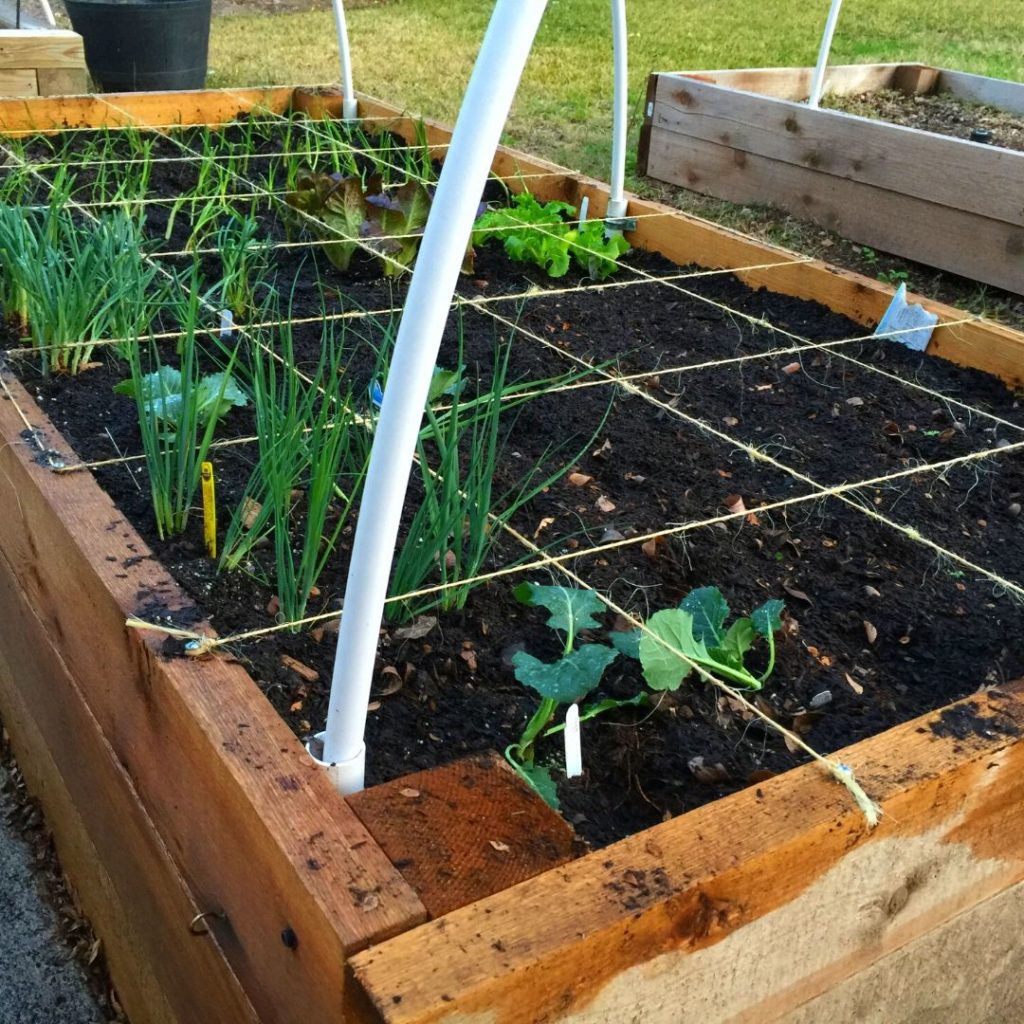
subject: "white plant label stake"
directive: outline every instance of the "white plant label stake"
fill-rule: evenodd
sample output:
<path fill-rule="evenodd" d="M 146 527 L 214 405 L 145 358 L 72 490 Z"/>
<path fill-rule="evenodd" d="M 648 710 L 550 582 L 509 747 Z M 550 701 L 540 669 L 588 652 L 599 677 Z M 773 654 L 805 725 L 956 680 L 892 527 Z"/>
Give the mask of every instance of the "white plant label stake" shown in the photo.
<path fill-rule="evenodd" d="M 220 335 L 221 341 L 230 341 L 232 334 L 234 325 L 233 320 L 233 312 L 229 309 L 223 309 L 220 314 Z"/>
<path fill-rule="evenodd" d="M 564 733 L 565 755 L 565 766 L 567 779 L 581 776 L 583 771 L 582 764 L 581 734 L 579 708 L 578 704 L 572 703 L 566 713 Z"/>

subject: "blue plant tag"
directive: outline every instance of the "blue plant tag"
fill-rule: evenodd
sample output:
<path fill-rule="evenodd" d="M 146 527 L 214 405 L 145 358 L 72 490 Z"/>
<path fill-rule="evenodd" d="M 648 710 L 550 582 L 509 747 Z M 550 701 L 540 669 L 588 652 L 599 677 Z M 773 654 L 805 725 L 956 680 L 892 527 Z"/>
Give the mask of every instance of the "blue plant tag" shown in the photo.
<path fill-rule="evenodd" d="M 371 404 L 377 409 L 380 409 L 383 401 L 383 392 L 379 382 L 375 380 L 371 382 L 368 391 Z"/>
<path fill-rule="evenodd" d="M 925 351 L 935 326 L 938 321 L 938 315 L 927 311 L 920 304 L 908 303 L 906 299 L 906 283 L 901 283 L 875 331 L 875 336 L 896 341 L 915 351 Z"/>

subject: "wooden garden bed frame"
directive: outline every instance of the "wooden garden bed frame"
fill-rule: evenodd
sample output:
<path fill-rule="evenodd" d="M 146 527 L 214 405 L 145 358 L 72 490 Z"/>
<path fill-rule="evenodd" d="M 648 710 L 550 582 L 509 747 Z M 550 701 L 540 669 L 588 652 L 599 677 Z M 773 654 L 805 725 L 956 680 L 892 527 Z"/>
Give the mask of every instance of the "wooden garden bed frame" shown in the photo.
<path fill-rule="evenodd" d="M 813 68 L 771 68 L 651 74 L 638 162 L 639 173 L 734 202 L 771 204 L 858 242 L 1012 291 L 1024 294 L 1024 153 L 826 109 L 811 109 L 805 105 Z M 983 103 L 1024 116 L 1024 84 L 913 64 L 832 66 L 826 75 L 825 92 L 847 96 L 889 88 L 911 94 L 946 92 L 972 103 Z"/>
<path fill-rule="evenodd" d="M 68 875 L 102 939 L 121 998 L 135 1024 L 454 1022 L 648 1022 L 921 1020 L 934 1007 L 959 1024 L 1003 1019 L 992 1008 L 1023 1007 L 1024 952 L 1017 941 L 1024 891 L 1024 685 L 1012 684 L 970 698 L 976 727 L 957 737 L 932 732 L 933 714 L 858 744 L 842 755 L 885 809 L 883 824 L 871 832 L 843 790 L 813 766 L 800 768 L 443 914 L 457 900 L 437 901 L 428 878 L 405 878 L 386 855 L 386 803 L 374 789 L 349 802 L 338 797 L 238 663 L 162 657 L 160 637 L 124 628 L 141 597 L 157 595 L 172 608 L 189 602 L 89 474 L 54 475 L 39 457 L 40 444 L 61 450 L 65 443 L 17 381 L 5 374 L 11 400 L 0 403 L 0 711 L 30 788 L 41 800 Z M 337 101 L 276 89 L 0 102 L 4 130 L 108 124 L 218 123 L 248 108 L 337 107 Z M 682 263 L 741 268 L 793 255 L 655 204 L 631 199 L 629 215 L 665 214 L 640 221 L 632 240 Z M 892 291 L 875 281 L 812 262 L 740 274 L 748 282 L 820 302 L 868 326 L 882 314 Z M 1019 383 L 1024 375 L 1024 337 L 998 325 L 976 322 L 936 329 L 933 352 Z M 495 165 L 500 174 L 530 173 L 534 192 L 603 210 L 606 186 L 511 150 L 501 150 Z M 453 868 L 471 861 L 484 876 L 506 856 L 462 812 L 444 817 L 439 834 Z M 361 113 L 395 118 L 393 127 L 412 137 L 413 122 L 385 104 L 363 97 Z M 445 863 L 437 867 L 446 898 L 459 881 Z M 962 320 L 960 312 L 928 301 L 943 321 Z M 428 125 L 432 144 L 449 140 L 444 127 Z"/>
<path fill-rule="evenodd" d="M 63 95 L 83 92 L 89 87 L 82 36 L 72 31 L 40 28 L 14 30 L 0 28 L 0 97 L 29 97 Z M 0 11 L 0 25 L 4 21 Z"/>

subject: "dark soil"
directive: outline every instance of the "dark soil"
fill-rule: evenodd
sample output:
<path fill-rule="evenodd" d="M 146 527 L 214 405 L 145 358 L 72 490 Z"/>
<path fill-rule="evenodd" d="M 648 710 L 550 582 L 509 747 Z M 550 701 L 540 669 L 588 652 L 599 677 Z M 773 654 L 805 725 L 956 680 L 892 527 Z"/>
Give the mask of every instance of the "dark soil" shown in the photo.
<path fill-rule="evenodd" d="M 849 96 L 829 96 L 822 105 L 857 115 L 962 139 L 970 139 L 972 132 L 981 131 L 990 133 L 989 143 L 1002 148 L 1024 151 L 1024 117 L 994 107 L 966 102 L 949 93 L 908 94 L 897 90 L 881 90 Z"/>
<path fill-rule="evenodd" d="M 751 515 L 650 544 L 579 555 L 567 567 L 640 617 L 674 604 L 693 587 L 716 584 L 739 615 L 772 597 L 784 598 L 788 610 L 775 673 L 757 699 L 763 709 L 826 753 L 953 700 L 1024 674 L 1024 609 L 992 583 L 864 513 L 864 508 L 904 524 L 1011 580 L 1024 580 L 1020 511 L 1024 496 L 1024 468 L 1017 454 L 906 478 L 760 513 L 765 504 L 816 492 L 805 476 L 828 486 L 872 478 L 1021 440 L 1024 410 L 998 380 L 885 342 L 855 343 L 795 360 L 792 354 L 690 370 L 686 367 L 790 346 L 794 339 L 719 308 L 722 304 L 816 342 L 857 337 L 863 328 L 815 304 L 748 288 L 728 275 L 696 278 L 677 287 L 644 279 L 679 272 L 655 254 L 631 252 L 617 280 L 638 279 L 634 287 L 598 290 L 574 275 L 555 283 L 489 244 L 459 288 L 468 297 L 533 294 L 487 307 L 525 328 L 512 344 L 511 379 L 544 379 L 574 369 L 572 358 L 608 362 L 620 373 L 660 371 L 634 391 L 606 386 L 548 394 L 507 416 L 495 494 L 504 493 L 530 466 L 571 467 L 591 479 L 577 486 L 562 478 L 512 519 L 514 527 L 558 555 L 719 515 L 740 496 Z M 553 661 L 561 646 L 539 612 L 513 600 L 514 576 L 476 588 L 463 609 L 445 614 L 419 639 L 402 638 L 403 621 L 384 627 L 368 736 L 371 783 L 515 741 L 536 704 L 511 673 L 510 658 L 519 649 Z M 604 716 L 584 726 L 585 776 L 559 785 L 563 811 L 582 835 L 599 845 L 789 768 L 803 760 L 737 705 L 702 685 L 686 685 L 641 709 Z M 241 573 L 221 574 L 203 552 L 198 515 L 184 537 L 161 543 L 154 533 L 144 473 L 121 465 L 95 471 L 100 482 L 224 636 L 272 624 L 273 587 Z M 126 368 L 107 362 L 76 379 L 39 378 L 32 363 L 20 361 L 16 369 L 81 458 L 92 461 L 140 451 L 134 404 L 111 393 Z M 322 726 L 335 638 L 329 631 L 275 636 L 231 649 L 300 737 Z M 323 278 L 329 311 L 401 307 L 406 282 L 385 281 L 367 260 L 341 275 L 311 248 L 278 251 L 280 281 L 301 275 L 293 312 L 320 316 L 316 274 Z M 465 364 L 469 394 L 489 382 L 496 341 L 508 328 L 479 310 L 468 309 L 447 331 L 438 365 Z M 216 470 L 222 524 L 226 524 L 250 472 L 253 449 L 244 446 L 219 452 Z M 372 362 L 365 341 L 378 342 L 391 316 L 355 321 L 348 372 L 359 395 L 366 393 Z M 310 612 L 338 607 L 352 533 L 347 527 Z M 637 664 L 620 657 L 606 674 L 600 694 L 622 699 L 644 688 Z M 163 165 L 154 175 L 155 194 L 174 194 L 188 177 L 187 165 Z M 295 329 L 299 361 L 312 359 L 321 344 L 319 323 Z M 252 433 L 252 412 L 237 409 L 225 420 L 220 437 Z M 502 538 L 488 567 L 525 557 L 521 548 Z M 278 210 L 268 205 L 260 217 L 271 237 L 284 237 Z M 938 392 L 1009 421 L 1002 425 L 928 392 Z M 796 471 L 751 460 L 739 440 Z M 309 683 L 281 662 L 293 657 L 319 676 Z M 558 743 L 548 739 L 539 752 L 558 771 Z M 570 294 L 544 293 L 567 284 L 585 286 Z M 414 478 L 406 521 L 421 494 Z M 593 630 L 580 642 L 603 642 L 605 633 Z M 527 578 L 547 582 L 551 574 L 534 570 Z M 218 260 L 203 265 L 215 281 Z"/>

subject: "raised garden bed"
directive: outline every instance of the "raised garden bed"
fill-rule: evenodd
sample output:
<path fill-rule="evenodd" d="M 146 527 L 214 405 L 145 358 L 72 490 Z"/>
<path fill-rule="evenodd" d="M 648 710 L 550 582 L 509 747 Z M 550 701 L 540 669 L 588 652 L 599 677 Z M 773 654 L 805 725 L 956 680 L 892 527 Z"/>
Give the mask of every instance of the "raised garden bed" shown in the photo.
<path fill-rule="evenodd" d="M 764 69 L 661 73 L 651 75 L 639 159 L 640 173 L 735 202 L 772 204 L 860 243 L 1018 293 L 1024 290 L 1024 214 L 1017 199 L 1024 190 L 1024 152 L 999 145 L 998 137 L 987 144 L 827 108 L 811 109 L 805 105 L 813 69 Z M 827 70 L 824 93 L 841 99 L 886 90 L 907 94 L 943 96 L 999 109 L 1009 117 L 1024 115 L 1024 85 L 920 65 L 840 65 Z"/>
<path fill-rule="evenodd" d="M 593 363 L 619 356 L 616 372 L 641 374 L 578 458 L 585 485 L 553 485 L 513 525 L 594 543 L 606 529 L 652 531 L 718 512 L 727 496 L 742 493 L 754 522 L 692 532 L 688 550 L 608 551 L 571 567 L 599 589 L 648 588 L 657 608 L 698 582 L 716 582 L 744 609 L 767 595 L 785 596 L 804 632 L 780 648 L 780 667 L 765 695 L 788 724 L 828 689 L 836 707 L 815 712 L 809 739 L 828 750 L 872 727 L 834 732 L 845 715 L 895 723 L 914 706 L 907 690 L 929 688 L 921 708 L 971 693 L 955 707 L 905 723 L 842 753 L 887 815 L 873 832 L 843 790 L 812 764 L 781 773 L 794 757 L 699 690 L 639 729 L 627 718 L 585 747 L 594 779 L 618 755 L 645 794 L 653 779 L 663 787 L 620 833 L 669 815 L 671 819 L 580 858 L 563 824 L 495 762 L 480 758 L 480 746 L 504 746 L 522 714 L 501 658 L 520 638 L 545 653 L 537 615 L 515 607 L 497 579 L 423 646 L 387 634 L 382 664 L 399 669 L 403 690 L 381 696 L 377 717 L 378 777 L 423 767 L 344 802 L 335 795 L 244 669 L 249 666 L 297 732 L 321 715 L 316 687 L 244 643 L 229 648 L 237 658 L 186 659 L 158 633 L 123 628 L 128 614 L 191 623 L 189 600 L 131 523 L 134 485 L 124 463 L 95 472 L 122 495 L 118 510 L 87 473 L 54 471 L 105 454 L 101 432 L 120 439 L 115 416 L 89 426 L 116 375 L 100 366 L 74 380 L 5 375 L 2 523 L 5 633 L 0 707 L 26 771 L 46 804 L 67 866 L 106 945 L 133 1020 L 435 1020 L 470 1015 L 503 1020 L 679 1020 L 680 1007 L 705 1019 L 854 1019 L 863 993 L 905 986 L 887 1021 L 941 1009 L 952 1019 L 985 1020 L 976 990 L 951 991 L 933 947 L 991 974 L 988 1006 L 1014 998 L 1014 928 L 1021 875 L 1020 780 L 1019 611 L 985 572 L 1021 579 L 1014 557 L 1017 456 L 998 453 L 1021 421 L 1012 394 L 989 378 L 885 347 L 840 344 L 877 320 L 890 298 L 887 289 L 647 203 L 631 201 L 636 251 L 622 261 L 633 287 L 550 293 L 543 277 L 514 271 L 487 247 L 463 289 L 466 353 L 485 368 L 495 322 L 476 301 L 522 303 L 513 354 L 535 378 L 553 374 L 560 350 Z M 253 121 L 337 101 L 278 91 L 85 98 L 2 110 L 7 134 L 92 125 L 218 124 L 250 111 Z M 973 574 L 835 497 L 804 504 L 798 521 L 758 508 L 794 496 L 793 474 L 753 464 L 734 445 L 754 445 L 827 487 L 963 457 L 979 488 L 950 467 L 940 486 L 844 490 L 980 566 Z M 931 351 L 1018 385 L 1022 337 L 931 303 L 942 319 Z M 543 431 L 576 438 L 594 430 L 586 391 L 528 404 L 507 440 L 528 461 Z M 540 196 L 604 208 L 604 187 L 516 153 L 501 152 L 495 171 Z M 217 583 L 187 543 L 160 552 L 196 593 Z M 664 719 L 720 723 L 720 747 L 678 750 L 690 728 L 665 729 Z M 377 308 L 385 286 L 358 264 L 344 285 L 364 308 Z M 324 675 L 332 643 L 290 639 L 289 654 Z M 417 125 L 366 99 L 361 110 L 412 141 Z M 730 276 L 681 279 L 685 265 L 725 268 L 773 293 L 750 293 Z M 601 816 L 568 789 L 562 804 L 584 834 Z M 213 620 L 222 633 L 269 620 L 262 592 L 239 621 Z M 431 769 L 430 745 L 474 759 L 454 769 Z M 848 608 L 826 608 L 829 573 L 851 589 Z M 609 740 L 618 731 L 653 747 L 660 770 L 641 767 L 637 740 Z M 669 369 L 741 355 L 750 360 L 687 374 Z M 849 459 L 822 459 L 818 433 L 848 448 Z M 468 739 L 445 711 L 484 722 Z M 723 981 L 724 963 L 749 963 L 749 973 Z M 428 139 L 443 157 L 444 129 L 429 124 Z M 688 806 L 751 782 L 731 795 L 680 815 Z M 684 468 L 664 469 L 680 449 L 693 452 Z M 832 360 L 827 344 L 867 362 Z M 513 710 L 486 702 L 503 690 Z M 19 159 L 46 162 L 29 144 Z M 591 793 L 600 802 L 614 770 Z"/>

